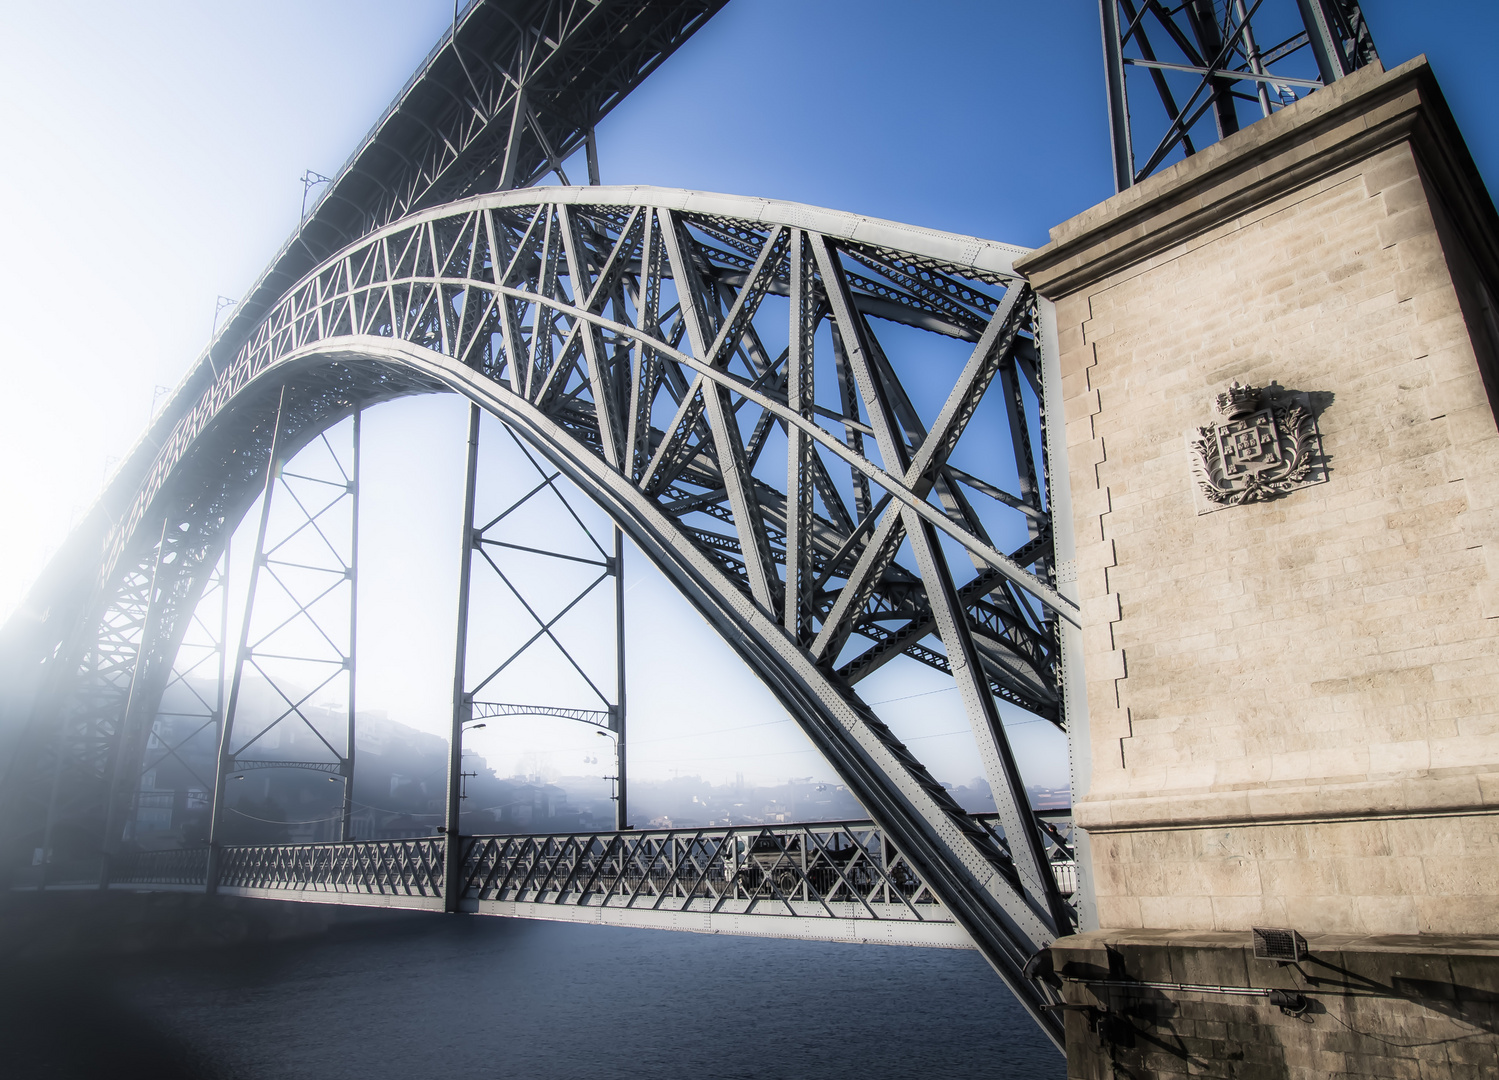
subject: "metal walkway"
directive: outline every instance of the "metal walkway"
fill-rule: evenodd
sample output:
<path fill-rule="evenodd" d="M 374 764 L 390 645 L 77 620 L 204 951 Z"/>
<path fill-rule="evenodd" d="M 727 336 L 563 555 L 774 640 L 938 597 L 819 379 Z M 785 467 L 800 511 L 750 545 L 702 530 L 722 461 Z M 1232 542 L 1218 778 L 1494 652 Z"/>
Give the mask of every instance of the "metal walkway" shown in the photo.
<path fill-rule="evenodd" d="M 973 943 L 913 867 L 872 821 L 838 822 L 694 829 L 464 837 L 461 912 L 698 932 L 969 949 Z M 445 839 L 429 837 L 336 843 L 225 847 L 220 864 L 217 893 L 266 899 L 443 911 Z M 208 847 L 120 855 L 113 864 L 109 888 L 138 891 L 206 891 Z M 1037 813 L 1060 884 L 1070 892 L 1075 880 L 1068 813 L 1049 811 Z M 973 818 L 1003 845 L 995 814 Z"/>

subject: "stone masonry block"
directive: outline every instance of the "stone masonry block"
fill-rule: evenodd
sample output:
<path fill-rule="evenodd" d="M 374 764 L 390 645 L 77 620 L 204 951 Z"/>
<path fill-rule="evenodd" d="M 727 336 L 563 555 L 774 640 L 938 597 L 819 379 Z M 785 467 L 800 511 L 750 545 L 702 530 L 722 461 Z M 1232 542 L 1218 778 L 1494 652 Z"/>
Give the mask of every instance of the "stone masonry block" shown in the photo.
<path fill-rule="evenodd" d="M 1487 199 L 1428 155 L 1448 130 L 1419 65 L 1333 86 L 1055 230 L 1055 242 L 1021 263 L 1044 296 L 1053 288 L 1065 350 L 1068 440 L 1095 778 L 1091 798 L 1077 809 L 1097 852 L 1121 830 L 1144 830 L 1112 848 L 1124 868 L 1111 872 L 1100 917 L 1152 928 L 1238 926 L 1274 916 L 1313 931 L 1370 934 L 1492 928 L 1499 920 L 1479 899 L 1499 889 L 1499 849 L 1468 851 L 1453 831 L 1499 810 L 1499 424 L 1476 364 L 1475 342 L 1486 340 L 1457 298 L 1477 293 L 1477 262 L 1453 244 L 1489 228 L 1485 251 L 1499 247 L 1495 218 L 1471 216 Z M 1312 394 L 1326 481 L 1258 502 L 1198 513 L 1186 432 L 1213 422 L 1212 397 L 1234 379 Z M 1342 156 L 1313 180 L 1274 180 L 1334 152 Z M 1376 124 L 1389 125 L 1377 150 L 1349 150 Z M 1181 850 L 1164 841 L 1173 831 L 1193 837 Z M 1244 199 L 1243 191 L 1274 183 L 1264 199 Z"/>

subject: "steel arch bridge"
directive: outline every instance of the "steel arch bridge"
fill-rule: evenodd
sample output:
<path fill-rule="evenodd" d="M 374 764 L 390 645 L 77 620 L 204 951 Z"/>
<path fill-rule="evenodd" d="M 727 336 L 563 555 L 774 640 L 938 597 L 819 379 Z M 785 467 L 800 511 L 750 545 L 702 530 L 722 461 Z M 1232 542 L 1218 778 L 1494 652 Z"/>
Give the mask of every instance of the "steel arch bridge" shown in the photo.
<path fill-rule="evenodd" d="M 843 940 L 977 947 L 1060 1048 L 1060 997 L 1031 960 L 1051 941 L 1088 923 L 1088 853 L 1064 815 L 1032 811 L 1001 718 L 1001 704 L 1055 725 L 1086 753 L 1069 507 L 1054 320 L 1014 267 L 1020 248 L 802 205 L 677 190 L 600 186 L 592 133 L 610 111 L 727 0 L 471 0 L 235 310 L 0 639 L 0 874 L 46 886 L 55 850 L 103 858 L 97 884 Z M 470 494 L 479 413 L 494 415 L 608 514 L 768 686 L 864 806 L 872 821 L 669 830 L 526 836 L 461 836 L 452 789 L 445 836 L 354 843 L 347 830 L 353 759 L 353 587 L 347 644 L 334 649 L 350 684 L 348 744 L 337 761 L 250 760 L 231 749 L 234 704 L 202 702 L 201 729 L 218 733 L 215 819 L 230 770 L 299 767 L 345 779 L 345 842 L 124 852 L 119 844 L 166 690 L 182 681 L 190 631 L 218 604 L 220 683 L 227 654 L 227 542 L 258 497 L 263 507 L 255 573 L 268 563 L 264 522 L 281 467 L 352 415 L 382 400 L 442 391 L 470 400 Z M 1353 0 L 1301 0 L 1299 31 L 1263 51 L 1248 24 L 1259 8 L 1100 2 L 1117 185 L 1127 188 L 1202 139 L 1238 129 L 1242 102 L 1264 114 L 1373 60 L 1367 28 Z M 998 810 L 968 815 L 860 696 L 860 682 L 898 657 L 936 668 L 959 690 Z M 463 722 L 543 711 L 621 734 L 623 694 L 603 710 L 491 703 L 464 689 L 461 614 L 449 786 L 458 784 Z M 1154 151 L 1135 162 L 1125 72 L 1151 78 L 1169 119 Z M 572 186 L 564 163 L 585 147 L 590 187 Z M 323 482 L 358 506 L 357 448 L 353 472 Z M 483 540 L 468 506 L 465 566 Z M 355 558 L 337 557 L 334 576 L 352 582 Z M 619 548 L 600 565 L 619 582 Z M 1316 70 L 1283 66 L 1304 49 Z"/>
<path fill-rule="evenodd" d="M 513 190 L 432 208 L 380 229 L 335 255 L 291 288 L 192 406 L 181 411 L 102 556 L 98 623 L 81 625 L 52 693 L 65 725 L 36 725 L 21 761 L 62 753 L 96 780 L 67 785 L 84 802 L 112 786 L 105 815 L 115 830 L 127 792 L 110 780 L 138 755 L 180 635 L 232 529 L 264 484 L 274 442 L 280 461 L 357 408 L 400 395 L 453 390 L 504 421 L 607 512 L 754 669 L 823 752 L 914 871 L 1038 1015 L 1049 993 L 1020 972 L 1032 952 L 1075 924 L 1052 870 L 1053 844 L 1030 810 L 996 702 L 1011 702 L 1061 726 L 1059 620 L 1076 620 L 1076 606 L 1058 591 L 1041 434 L 1047 393 L 1037 301 L 1011 265 L 1021 249 L 806 206 L 666 189 L 587 187 Z M 858 697 L 859 680 L 901 654 L 945 671 L 959 687 L 1000 810 L 995 828 L 971 818 Z M 9 813 L 34 820 L 53 795 L 12 770 Z M 55 783 L 59 762 L 30 774 Z"/>
<path fill-rule="evenodd" d="M 121 855 L 108 868 L 116 883 L 531 915 L 564 908 L 637 925 L 728 926 L 769 934 L 755 919 L 837 920 L 855 940 L 974 943 L 1059 1044 L 1057 994 L 1025 967 L 1038 950 L 1079 923 L 1066 824 L 1031 810 L 999 711 L 1014 706 L 1064 730 L 1080 722 L 1065 662 L 1077 648 L 1060 428 L 1060 386 L 1048 309 L 1013 268 L 1021 248 L 833 211 L 762 199 L 651 188 L 568 185 L 561 165 L 612 107 L 722 5 L 721 1 L 472 2 L 281 251 L 0 640 L 0 778 L 6 864 L 24 868 L 34 850 L 116 848 L 155 718 L 203 596 L 224 589 L 220 561 L 230 537 L 283 464 L 362 408 L 401 396 L 454 391 L 499 419 L 605 511 L 771 689 L 868 811 L 872 822 L 571 837 L 472 837 Z M 960 692 L 999 812 L 968 815 L 860 697 L 860 681 L 901 656 L 943 672 Z M 480 704 L 458 692 L 455 713 L 472 717 Z M 526 188 L 551 171 L 564 187 Z M 296 763 L 336 774 L 346 764 Z"/>

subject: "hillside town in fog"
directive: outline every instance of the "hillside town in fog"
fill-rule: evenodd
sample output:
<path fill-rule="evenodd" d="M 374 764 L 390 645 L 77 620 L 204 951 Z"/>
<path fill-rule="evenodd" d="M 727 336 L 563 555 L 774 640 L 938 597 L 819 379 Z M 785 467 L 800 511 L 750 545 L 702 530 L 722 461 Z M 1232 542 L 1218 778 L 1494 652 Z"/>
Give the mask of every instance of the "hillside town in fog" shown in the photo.
<path fill-rule="evenodd" d="M 865 819 L 867 815 L 844 785 L 808 776 L 768 784 L 747 782 L 741 772 L 732 783 L 716 784 L 697 775 L 632 780 L 629 801 L 631 824 L 638 829 L 685 829 L 737 825 Z M 372 711 L 359 713 L 353 823 L 355 839 L 370 840 L 432 836 L 443 819 L 447 750 L 446 741 Z M 465 754 L 462 830 L 469 835 L 607 830 L 614 826 L 613 783 L 605 774 L 609 759 L 601 757 L 600 775 L 561 775 L 517 761 L 516 774 L 507 776 L 479 754 Z M 200 717 L 162 715 L 150 737 L 157 764 L 143 775 L 133 831 L 142 848 L 162 848 L 206 842 L 211 793 L 200 777 L 213 775 L 212 740 L 190 736 Z M 231 843 L 311 843 L 338 839 L 343 779 L 308 770 L 263 768 L 234 775 L 226 797 L 228 838 Z M 317 734 L 298 721 L 274 725 L 257 744 L 257 755 L 269 760 L 316 761 L 324 747 Z M 962 784 L 945 783 L 959 803 L 973 813 L 994 812 L 995 806 L 987 781 L 975 777 Z M 247 679 L 243 708 L 273 717 L 269 691 Z M 1031 801 L 1039 810 L 1068 806 L 1068 790 L 1031 787 Z"/>

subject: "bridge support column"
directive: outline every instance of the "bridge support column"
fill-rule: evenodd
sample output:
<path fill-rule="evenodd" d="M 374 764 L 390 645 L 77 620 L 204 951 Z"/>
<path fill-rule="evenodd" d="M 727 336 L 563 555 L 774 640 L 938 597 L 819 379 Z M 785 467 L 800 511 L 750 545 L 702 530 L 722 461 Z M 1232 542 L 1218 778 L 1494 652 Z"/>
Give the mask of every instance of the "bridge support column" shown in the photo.
<path fill-rule="evenodd" d="M 1058 941 L 1049 952 L 1064 997 L 1071 1077 L 1481 1075 L 1499 1069 L 1499 904 L 1499 561 L 1499 318 L 1499 219 L 1423 58 L 1387 72 L 1371 65 L 1053 229 L 1052 241 L 1019 265 L 1056 311 L 1089 722 L 1090 788 L 1074 809 L 1091 845 L 1099 930 Z M 1285 966 L 1252 955 L 1252 928 L 1290 928 L 1304 935 L 1310 955 Z"/>
<path fill-rule="evenodd" d="M 142 676 L 147 667 L 143 662 L 145 648 L 138 653 L 123 711 L 117 729 L 109 790 L 105 806 L 105 823 L 102 838 L 99 889 L 108 890 L 112 861 L 119 853 L 126 814 L 134 809 L 139 783 L 140 763 L 151 721 L 142 716 L 141 699 L 149 695 L 142 688 Z M 169 519 L 163 518 L 160 536 L 157 541 L 141 639 L 142 644 L 152 641 L 160 632 L 159 579 L 161 575 L 162 558 L 167 554 Z M 159 700 L 160 692 L 158 687 L 154 697 Z"/>
<path fill-rule="evenodd" d="M 349 595 L 347 713 L 345 756 L 341 764 L 343 795 L 341 813 L 341 839 L 346 842 L 355 839 L 352 822 L 353 808 L 352 794 L 356 753 L 357 715 L 356 709 L 358 604 L 360 471 L 362 409 L 355 408 L 353 415 L 351 474 L 349 484 L 352 522 L 350 532 Z"/>
<path fill-rule="evenodd" d="M 477 538 L 474 525 L 480 425 L 482 411 L 477 404 L 470 404 L 464 503 L 463 511 L 454 667 L 453 702 L 444 835 L 444 911 L 457 913 L 461 897 L 462 871 L 461 804 L 462 796 L 462 744 L 465 725 L 472 717 L 472 697 L 465 690 L 469 599 L 473 553 Z"/>
<path fill-rule="evenodd" d="M 623 578 L 624 534 L 617 526 L 614 530 L 614 553 L 610 568 L 614 578 L 616 629 L 616 702 L 613 710 L 616 758 L 616 831 L 623 831 L 629 828 L 627 802 L 626 699 L 624 587 Z"/>
<path fill-rule="evenodd" d="M 454 691 L 454 743 L 448 811 L 456 817 L 442 828 L 461 828 L 461 802 L 467 798 L 462 781 L 479 774 L 461 771 L 462 734 L 486 726 L 490 720 L 518 716 L 551 716 L 595 725 L 597 734 L 612 739 L 615 770 L 607 779 L 613 784 L 615 831 L 628 829 L 624 593 L 624 533 L 614 525 L 613 547 L 607 549 L 557 484 L 562 473 L 545 468 L 512 430 L 506 429 L 517 450 L 535 470 L 539 481 L 483 524 L 476 515 L 478 426 L 474 426 L 471 439 L 460 587 L 459 622 Z M 473 563 L 481 559 L 537 628 L 530 638 L 496 663 L 490 658 L 471 674 L 467 669 L 468 629 Z M 553 646 L 597 699 L 585 708 L 551 702 L 532 704 L 486 700 L 502 685 L 498 678 L 539 642 Z M 615 618 L 614 699 L 602 687 L 608 684 L 566 645 L 556 626 L 564 617 L 611 577 L 613 581 L 613 602 Z M 516 581 L 524 581 L 525 564 L 507 569 L 501 563 L 507 550 L 596 568 L 599 574 L 573 594 L 550 619 L 544 617 Z M 549 498 L 553 507 L 566 513 L 593 551 L 584 555 L 499 538 L 506 527 L 516 526 L 511 516 L 538 498 Z M 481 416 L 482 410 L 475 404 L 472 416 Z M 522 532 L 519 539 L 533 539 Z"/>
<path fill-rule="evenodd" d="M 254 598 L 268 529 L 277 465 L 281 452 L 282 418 L 286 405 L 287 390 L 284 384 L 279 392 L 262 493 L 256 544 L 252 560 L 231 685 L 220 728 L 208 841 L 209 849 L 205 883 L 206 892 L 216 893 L 220 875 L 226 792 L 225 787 L 233 760 L 232 732 L 242 684 L 244 656 L 248 647 Z"/>

